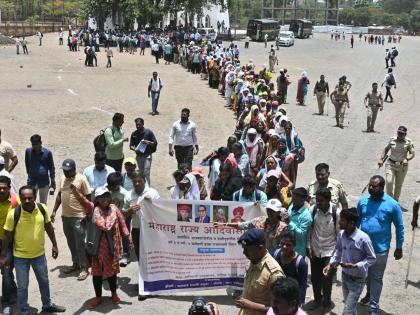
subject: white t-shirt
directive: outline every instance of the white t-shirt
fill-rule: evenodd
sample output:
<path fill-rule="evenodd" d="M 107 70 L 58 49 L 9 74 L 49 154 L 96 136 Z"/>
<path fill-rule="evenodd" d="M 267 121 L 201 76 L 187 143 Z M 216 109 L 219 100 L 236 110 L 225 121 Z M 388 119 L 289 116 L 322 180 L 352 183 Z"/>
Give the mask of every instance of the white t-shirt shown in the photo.
<path fill-rule="evenodd" d="M 138 196 L 134 189 L 129 192 L 128 195 L 128 201 L 126 205 L 125 204 L 124 209 L 126 209 L 131 206 L 136 204 L 140 205 L 144 198 L 146 197 L 152 199 L 152 200 L 159 199 L 160 197 L 159 193 L 154 189 L 149 187 L 145 187 L 142 194 Z M 132 228 L 140 229 L 140 211 L 135 214 L 132 215 L 132 220 L 131 224 Z"/>

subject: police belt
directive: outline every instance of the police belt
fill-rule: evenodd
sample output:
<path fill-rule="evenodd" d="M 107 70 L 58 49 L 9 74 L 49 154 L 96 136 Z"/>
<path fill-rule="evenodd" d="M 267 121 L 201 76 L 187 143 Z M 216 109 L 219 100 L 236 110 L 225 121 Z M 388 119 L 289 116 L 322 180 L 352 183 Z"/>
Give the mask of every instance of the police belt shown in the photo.
<path fill-rule="evenodd" d="M 403 161 L 395 161 L 390 158 L 388 160 L 392 163 L 396 165 L 402 165 L 403 163 Z"/>

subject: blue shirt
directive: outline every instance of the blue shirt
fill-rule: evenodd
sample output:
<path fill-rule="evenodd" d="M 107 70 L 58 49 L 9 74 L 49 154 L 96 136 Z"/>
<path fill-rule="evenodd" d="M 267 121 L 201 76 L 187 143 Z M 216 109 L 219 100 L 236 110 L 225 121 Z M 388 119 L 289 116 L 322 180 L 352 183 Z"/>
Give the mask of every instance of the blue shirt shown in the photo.
<path fill-rule="evenodd" d="M 296 238 L 296 242 L 295 251 L 299 253 L 300 255 L 305 256 L 307 255 L 306 251 L 307 233 L 309 228 L 312 223 L 312 217 L 310 212 L 308 208 L 304 205 L 297 211 L 293 210 L 293 204 L 291 204 L 288 210 L 288 213 L 290 217 L 290 222 L 286 228 L 287 230 L 294 231 Z"/>
<path fill-rule="evenodd" d="M 84 171 L 83 174 L 87 179 L 89 184 L 92 191 L 93 192 L 96 188 L 104 186 L 107 184 L 107 179 L 108 175 L 115 172 L 115 169 L 105 164 L 105 168 L 100 171 L 96 169 L 95 165 L 90 165 L 92 166 L 88 166 Z"/>
<path fill-rule="evenodd" d="M 42 146 L 40 154 L 35 154 L 32 148 L 27 148 L 25 151 L 25 163 L 27 175 L 28 175 L 27 184 L 33 186 L 44 187 L 49 185 L 51 178 L 51 182 L 55 182 L 55 169 L 52 152 L 46 148 Z"/>
<path fill-rule="evenodd" d="M 402 217 L 402 211 L 399 204 L 392 197 L 385 193 L 380 200 L 376 201 L 369 195 L 361 197 L 358 203 L 357 208 L 359 215 L 360 221 L 358 225 L 360 229 L 369 235 L 376 253 L 382 253 L 389 250 L 392 237 L 391 226 L 392 222 L 394 224 L 396 231 L 396 249 L 402 249 L 404 238 L 404 227 Z"/>
<path fill-rule="evenodd" d="M 330 264 L 335 267 L 341 262 L 344 263 L 351 263 L 356 265 L 356 268 L 343 268 L 343 272 L 351 276 L 362 278 L 367 278 L 368 268 L 374 264 L 376 260 L 376 256 L 369 236 L 358 228 L 356 228 L 352 234 L 348 237 L 343 230 L 340 233 L 337 240 L 335 255 L 330 259 Z"/>

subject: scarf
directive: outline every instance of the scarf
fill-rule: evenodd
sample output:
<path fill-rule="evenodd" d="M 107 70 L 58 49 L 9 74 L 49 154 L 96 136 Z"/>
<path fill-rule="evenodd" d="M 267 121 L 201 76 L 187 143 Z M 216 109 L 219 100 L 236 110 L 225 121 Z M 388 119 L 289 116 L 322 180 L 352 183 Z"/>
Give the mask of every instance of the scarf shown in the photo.
<path fill-rule="evenodd" d="M 117 219 L 117 209 L 115 205 L 111 204 L 110 203 L 109 209 L 108 211 L 104 211 L 99 207 L 98 206 L 94 208 L 92 220 L 98 228 L 104 231 L 108 231 L 112 229 L 114 226 Z"/>
<path fill-rule="evenodd" d="M 226 159 L 225 159 L 224 163 L 230 163 L 231 167 L 232 171 L 233 170 L 237 168 L 238 168 L 238 164 L 235 157 L 234 156 L 232 152 L 231 155 L 230 153 Z"/>

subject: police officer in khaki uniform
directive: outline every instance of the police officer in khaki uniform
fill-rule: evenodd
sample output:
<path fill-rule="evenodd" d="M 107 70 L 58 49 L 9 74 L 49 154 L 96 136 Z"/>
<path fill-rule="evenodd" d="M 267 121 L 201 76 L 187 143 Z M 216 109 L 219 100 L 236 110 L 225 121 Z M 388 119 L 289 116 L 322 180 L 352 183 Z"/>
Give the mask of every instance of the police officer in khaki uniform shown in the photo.
<path fill-rule="evenodd" d="M 317 99 L 318 107 L 319 111 L 318 115 L 323 115 L 324 113 L 324 108 L 327 95 L 329 98 L 329 86 L 327 81 L 325 81 L 325 76 L 321 74 L 320 79 L 320 80 L 316 82 L 313 93 L 316 95 Z"/>
<path fill-rule="evenodd" d="M 235 302 L 236 307 L 240 308 L 239 315 L 265 315 L 270 307 L 270 289 L 273 283 L 279 278 L 284 276 L 282 269 L 275 259 L 269 254 L 265 246 L 265 232 L 258 229 L 249 229 L 239 238 L 238 243 L 242 245 L 244 254 L 250 261 L 250 263 L 246 270 L 244 285 L 242 296 L 238 298 Z"/>
<path fill-rule="evenodd" d="M 316 193 L 320 187 L 324 187 L 328 189 L 331 193 L 331 202 L 335 204 L 339 208 L 344 209 L 348 208 L 348 204 L 347 195 L 342 184 L 337 180 L 330 178 L 329 165 L 325 163 L 319 163 L 315 168 L 316 179 L 309 184 L 308 188 L 308 192 L 310 200 L 310 204 L 313 205 L 316 203 Z"/>
<path fill-rule="evenodd" d="M 367 128 L 366 132 L 374 132 L 374 127 L 376 120 L 378 112 L 378 110 L 382 111 L 383 109 L 383 99 L 382 94 L 378 89 L 378 82 L 377 84 L 376 82 L 372 84 L 372 91 L 367 93 L 367 94 L 364 100 L 364 103 L 367 110 Z"/>
<path fill-rule="evenodd" d="M 415 156 L 413 141 L 406 137 L 407 129 L 405 126 L 400 126 L 397 131 L 397 136 L 391 138 L 388 144 L 385 148 L 378 162 L 378 166 L 381 167 L 384 163 L 385 158 L 388 152 L 390 152 L 389 157 L 385 166 L 386 176 L 386 193 L 398 201 L 399 199 L 403 183 L 408 170 L 408 161 L 412 160 Z"/>
<path fill-rule="evenodd" d="M 346 90 L 343 85 L 338 85 L 338 86 L 330 96 L 331 102 L 334 104 L 335 108 L 336 127 L 340 127 L 342 130 L 344 127 L 344 117 L 346 109 L 346 108 L 350 108 L 348 97 Z"/>

